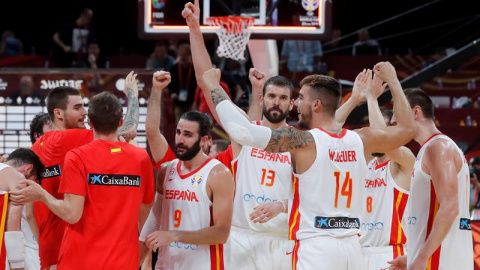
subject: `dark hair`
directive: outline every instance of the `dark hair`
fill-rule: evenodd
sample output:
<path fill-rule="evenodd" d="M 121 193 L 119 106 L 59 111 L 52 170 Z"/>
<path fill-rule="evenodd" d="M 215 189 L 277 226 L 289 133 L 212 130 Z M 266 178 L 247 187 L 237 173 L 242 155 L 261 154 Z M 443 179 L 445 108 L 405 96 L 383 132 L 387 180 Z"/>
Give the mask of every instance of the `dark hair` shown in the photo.
<path fill-rule="evenodd" d="M 40 136 L 44 135 L 43 134 L 43 129 L 44 125 L 48 124 L 51 120 L 48 113 L 39 112 L 34 118 L 33 118 L 30 124 L 30 128 L 29 133 L 32 144 L 36 142 L 36 140 L 35 135 Z"/>
<path fill-rule="evenodd" d="M 77 89 L 72 87 L 66 86 L 61 86 L 55 88 L 49 92 L 46 99 L 47 105 L 47 110 L 50 117 L 53 122 L 54 118 L 54 110 L 57 108 L 64 110 L 66 110 L 69 96 L 81 96 L 80 91 Z"/>
<path fill-rule="evenodd" d="M 416 106 L 420 107 L 425 118 L 431 119 L 434 120 L 434 108 L 433 103 L 431 99 L 422 89 L 418 88 L 409 88 L 404 91 L 408 101 L 409 102 L 412 109 Z"/>
<path fill-rule="evenodd" d="M 31 173 L 26 177 L 28 178 L 32 176 L 33 175 L 35 175 L 37 180 L 38 180 L 42 179 L 41 174 L 44 170 L 45 167 L 38 157 L 32 150 L 24 148 L 18 148 L 9 155 L 6 161 L 11 161 L 13 166 L 16 167 L 21 167 L 19 166 L 25 165 L 32 164 L 33 166 Z"/>
<path fill-rule="evenodd" d="M 318 74 L 306 76 L 300 83 L 301 88 L 305 85 L 310 86 L 312 99 L 320 99 L 324 108 L 324 112 L 330 116 L 334 116 L 339 104 L 342 90 L 341 85 L 337 80 L 332 77 L 324 75 L 319 75 Z"/>
<path fill-rule="evenodd" d="M 480 165 L 480 156 L 474 156 L 476 157 L 472 157 L 470 160 L 470 165 Z"/>
<path fill-rule="evenodd" d="M 293 83 L 285 77 L 281 76 L 274 76 L 266 80 L 266 81 L 263 88 L 263 95 L 265 95 L 267 86 L 272 85 L 280 87 L 285 87 L 289 89 L 290 91 L 290 99 L 292 99 L 294 88 Z"/>
<path fill-rule="evenodd" d="M 109 134 L 117 130 L 118 126 L 123 114 L 122 107 L 117 97 L 115 97 L 112 93 L 108 92 L 101 92 L 93 97 L 90 101 L 89 105 L 88 116 L 93 126 L 94 130 L 100 133 L 105 134 Z"/>
<path fill-rule="evenodd" d="M 230 144 L 230 142 L 226 140 L 222 139 L 215 139 L 217 140 L 213 140 L 212 145 L 217 145 L 217 152 L 221 152 L 226 150 Z"/>
<path fill-rule="evenodd" d="M 211 136 L 212 124 L 211 120 L 210 120 L 209 116 L 198 111 L 191 111 L 184 113 L 180 118 L 180 119 L 184 119 L 190 121 L 197 122 L 199 125 L 199 130 L 198 130 L 200 137 L 207 136 Z"/>
<path fill-rule="evenodd" d="M 390 123 L 393 116 L 393 110 L 381 110 L 382 116 L 388 120 L 387 126 L 390 126 Z"/>

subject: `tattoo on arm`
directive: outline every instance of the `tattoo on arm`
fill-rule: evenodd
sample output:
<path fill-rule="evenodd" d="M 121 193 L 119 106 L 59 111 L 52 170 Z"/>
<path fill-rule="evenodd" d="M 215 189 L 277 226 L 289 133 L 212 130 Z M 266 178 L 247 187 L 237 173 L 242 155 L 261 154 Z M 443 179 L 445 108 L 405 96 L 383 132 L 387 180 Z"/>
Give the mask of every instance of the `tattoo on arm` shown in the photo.
<path fill-rule="evenodd" d="M 287 152 L 298 149 L 305 148 L 314 144 L 314 139 L 310 132 L 306 131 L 302 131 L 292 127 L 283 127 L 283 128 L 272 130 L 272 135 L 270 140 L 265 150 L 271 152 Z"/>
<path fill-rule="evenodd" d="M 214 104 L 216 106 L 221 102 L 228 99 L 228 97 L 223 88 L 219 87 L 218 87 L 211 90 L 211 97 Z"/>
<path fill-rule="evenodd" d="M 119 135 L 122 135 L 127 141 L 134 138 L 135 136 L 139 120 L 139 106 L 138 97 L 134 94 L 134 90 L 130 88 L 127 88 L 127 96 L 128 102 L 127 111 L 124 120 L 123 124 L 118 130 Z"/>

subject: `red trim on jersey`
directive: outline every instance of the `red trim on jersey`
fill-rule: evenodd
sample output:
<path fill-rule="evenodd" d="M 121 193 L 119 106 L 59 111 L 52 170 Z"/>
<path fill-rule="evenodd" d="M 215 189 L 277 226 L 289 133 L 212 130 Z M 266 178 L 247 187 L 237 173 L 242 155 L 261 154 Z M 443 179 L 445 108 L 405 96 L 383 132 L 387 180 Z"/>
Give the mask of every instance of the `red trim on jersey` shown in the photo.
<path fill-rule="evenodd" d="M 217 244 L 215 245 L 210 245 L 210 252 L 211 266 L 211 270 L 224 270 L 223 249 L 223 245 L 221 244 Z M 210 226 L 214 226 L 213 213 L 213 208 L 214 207 L 210 206 Z"/>
<path fill-rule="evenodd" d="M 5 269 L 6 267 L 6 250 L 5 246 L 4 237 L 6 222 L 8 206 L 8 193 L 3 193 L 5 194 L 0 194 L 0 207 L 1 211 L 0 228 L 0 241 L 1 245 L 0 250 L 0 269 Z M 1 200 L 2 195 L 3 196 L 3 200 Z"/>
<path fill-rule="evenodd" d="M 340 139 L 344 137 L 347 132 L 347 130 L 346 129 L 342 129 L 342 131 L 340 135 L 334 134 L 327 131 L 320 127 L 318 127 L 318 129 L 324 132 L 330 136 L 334 138 L 338 138 Z"/>
<path fill-rule="evenodd" d="M 297 269 L 298 257 L 298 252 L 300 244 L 300 241 L 296 240 L 298 241 L 295 241 L 294 249 L 292 255 L 292 270 L 296 270 Z"/>
<path fill-rule="evenodd" d="M 439 208 L 439 203 L 436 197 L 436 194 L 432 180 L 430 180 L 431 187 L 430 188 L 430 206 L 428 219 L 427 228 L 426 240 L 431 232 L 435 218 Z M 438 270 L 439 266 L 440 255 L 441 249 L 441 244 L 428 260 L 427 267 L 428 270 Z"/>
<path fill-rule="evenodd" d="M 299 229 L 300 221 L 301 216 L 299 212 L 299 179 L 292 174 L 292 184 L 293 192 L 294 196 L 292 204 L 292 209 L 290 214 L 289 223 L 289 239 L 292 240 L 297 240 L 296 235 Z"/>
<path fill-rule="evenodd" d="M 256 121 L 255 122 L 256 125 L 261 125 L 261 121 L 258 120 Z"/>
<path fill-rule="evenodd" d="M 236 182 L 237 178 L 236 174 L 238 170 L 238 160 L 235 160 L 235 161 L 231 163 L 231 168 L 234 181 L 235 190 L 236 192 Z"/>
<path fill-rule="evenodd" d="M 406 243 L 406 237 L 403 229 L 401 223 L 408 199 L 408 195 L 394 188 L 393 212 L 392 216 L 390 237 L 390 241 L 389 245 L 401 245 Z"/>
<path fill-rule="evenodd" d="M 387 161 L 381 164 L 377 164 L 375 168 L 375 170 L 377 170 L 387 165 L 390 161 L 391 160 L 387 160 Z"/>
<path fill-rule="evenodd" d="M 437 133 L 435 134 L 434 134 L 427 139 L 421 146 L 422 148 L 423 146 L 424 145 L 429 141 L 436 136 L 441 135 L 445 135 L 442 133 Z"/>
<path fill-rule="evenodd" d="M 398 258 L 396 257 L 403 256 L 405 254 L 404 251 L 403 245 L 394 245 L 392 246 L 393 250 L 393 259 Z"/>
<path fill-rule="evenodd" d="M 196 169 L 193 171 L 185 175 L 182 175 L 181 172 L 181 165 L 182 161 L 178 160 L 180 161 L 177 163 L 177 172 L 179 176 L 182 180 L 191 176 L 196 173 L 206 165 L 209 161 L 213 159 L 212 157 L 209 157 L 207 160 Z"/>

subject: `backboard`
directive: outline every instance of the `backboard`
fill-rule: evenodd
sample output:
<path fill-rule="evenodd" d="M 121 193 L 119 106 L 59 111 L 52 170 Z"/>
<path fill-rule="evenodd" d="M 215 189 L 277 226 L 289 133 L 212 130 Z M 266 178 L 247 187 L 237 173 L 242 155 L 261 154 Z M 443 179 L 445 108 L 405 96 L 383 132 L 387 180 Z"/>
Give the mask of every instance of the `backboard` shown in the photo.
<path fill-rule="evenodd" d="M 206 38 L 216 38 L 214 28 L 206 23 L 206 18 L 213 16 L 221 16 L 236 15 L 254 17 L 256 22 L 252 27 L 251 39 L 317 39 L 321 40 L 328 39 L 331 31 L 331 0 L 200 0 L 201 14 L 201 28 Z M 188 38 L 188 28 L 185 21 L 181 15 L 184 6 L 189 0 L 140 0 L 138 8 L 139 30 L 140 38 L 147 39 Z"/>

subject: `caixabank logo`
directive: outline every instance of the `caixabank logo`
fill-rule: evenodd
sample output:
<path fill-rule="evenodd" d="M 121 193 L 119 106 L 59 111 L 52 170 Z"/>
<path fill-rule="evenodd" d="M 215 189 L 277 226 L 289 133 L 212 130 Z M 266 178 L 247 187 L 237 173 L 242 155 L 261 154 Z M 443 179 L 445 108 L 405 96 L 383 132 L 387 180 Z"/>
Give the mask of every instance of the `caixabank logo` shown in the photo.
<path fill-rule="evenodd" d="M 61 170 L 60 165 L 53 165 L 55 166 L 46 167 L 41 173 L 42 179 L 53 178 L 53 177 L 57 177 L 61 176 Z"/>
<path fill-rule="evenodd" d="M 459 229 L 462 230 L 471 230 L 471 220 L 466 218 L 460 218 Z"/>
<path fill-rule="evenodd" d="M 141 181 L 141 177 L 137 175 L 126 175 L 112 174 L 90 173 L 88 176 L 88 183 L 91 185 L 115 186 L 123 186 L 140 187 Z"/>
<path fill-rule="evenodd" d="M 328 217 L 316 216 L 314 226 L 319 229 L 359 229 L 360 227 L 360 223 L 358 218 L 340 217 Z"/>

